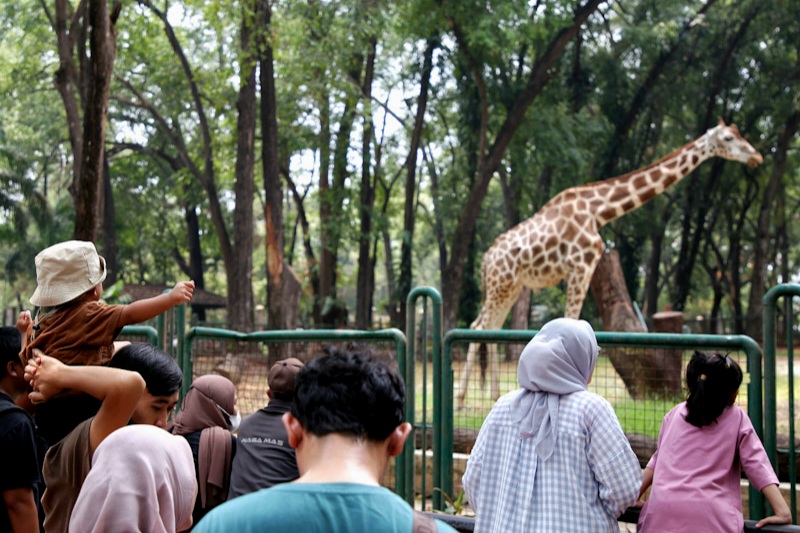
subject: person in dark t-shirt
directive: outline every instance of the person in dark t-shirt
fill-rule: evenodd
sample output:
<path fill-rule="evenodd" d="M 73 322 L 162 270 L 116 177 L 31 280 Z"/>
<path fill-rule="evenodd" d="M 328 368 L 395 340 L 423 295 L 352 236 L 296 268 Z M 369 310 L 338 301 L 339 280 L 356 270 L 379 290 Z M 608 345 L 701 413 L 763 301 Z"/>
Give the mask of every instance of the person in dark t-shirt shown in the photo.
<path fill-rule="evenodd" d="M 27 405 L 28 384 L 24 377 L 24 368 L 18 357 L 21 346 L 21 336 L 15 327 L 1 327 L 0 332 L 0 456 L 3 460 L 3 466 L 0 470 L 0 533 L 40 532 L 43 515 L 40 504 L 40 497 L 43 487 L 41 471 L 46 445 L 38 436 L 33 419 L 19 404 Z"/>
<path fill-rule="evenodd" d="M 304 364 L 296 358 L 289 358 L 277 362 L 271 367 L 268 376 L 268 389 L 267 394 L 270 399 L 267 406 L 245 418 L 238 429 L 238 449 L 233 461 L 228 499 L 233 498 L 281 483 L 295 480 L 299 476 L 294 449 L 289 445 L 287 433 L 282 421 L 282 416 L 290 410 L 295 388 L 295 377 Z"/>

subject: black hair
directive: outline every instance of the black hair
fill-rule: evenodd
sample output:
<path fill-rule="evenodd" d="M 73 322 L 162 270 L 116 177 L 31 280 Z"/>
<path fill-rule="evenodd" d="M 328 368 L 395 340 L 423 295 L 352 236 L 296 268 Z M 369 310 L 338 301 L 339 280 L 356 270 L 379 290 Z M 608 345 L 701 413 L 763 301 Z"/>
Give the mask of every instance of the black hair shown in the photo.
<path fill-rule="evenodd" d="M 182 371 L 173 359 L 155 346 L 145 343 L 133 343 L 122 348 L 114 354 L 109 364 L 110 367 L 138 372 L 144 379 L 149 393 L 154 396 L 170 396 L 180 389 L 183 381 Z"/>
<path fill-rule="evenodd" d="M 731 357 L 715 352 L 706 353 L 695 351 L 687 366 L 686 377 L 689 394 L 686 401 L 687 409 L 686 421 L 697 427 L 702 427 L 714 423 L 722 413 L 727 406 L 732 405 L 736 394 L 743 380 L 743 373 L 738 364 Z"/>
<path fill-rule="evenodd" d="M 0 379 L 4 378 L 7 374 L 7 368 L 8 362 L 14 361 L 21 362 L 19 355 L 21 350 L 21 335 L 16 327 L 5 326 L 0 328 L 0 363 L 2 366 L 0 369 Z"/>
<path fill-rule="evenodd" d="M 376 358 L 369 351 L 353 352 L 327 347 L 327 355 L 308 362 L 299 372 L 296 378 L 295 396 L 290 411 L 306 430 L 315 435 L 322 436 L 333 433 L 339 433 L 374 441 L 383 441 L 404 421 L 406 393 L 404 382 L 398 373 Z"/>

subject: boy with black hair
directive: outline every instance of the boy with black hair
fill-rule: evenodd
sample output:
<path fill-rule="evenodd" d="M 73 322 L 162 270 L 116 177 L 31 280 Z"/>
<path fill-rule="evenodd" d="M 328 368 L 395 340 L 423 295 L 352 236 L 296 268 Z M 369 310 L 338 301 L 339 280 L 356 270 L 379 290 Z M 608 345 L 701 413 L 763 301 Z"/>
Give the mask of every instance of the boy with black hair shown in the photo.
<path fill-rule="evenodd" d="M 404 422 L 405 386 L 399 374 L 367 353 L 355 353 L 329 349 L 328 355 L 307 363 L 296 376 L 295 397 L 290 412 L 283 416 L 290 444 L 295 448 L 300 476 L 295 482 L 281 484 L 233 499 L 213 509 L 197 525 L 193 531 L 208 533 L 235 532 L 283 533 L 302 531 L 306 533 L 341 531 L 352 533 L 410 533 L 418 531 L 455 532 L 449 525 L 416 512 L 396 494 L 380 485 L 391 458 L 399 454 L 412 429 L 408 422 Z"/>
<path fill-rule="evenodd" d="M 43 484 L 41 478 L 41 464 L 47 445 L 37 436 L 35 425 L 31 417 L 18 403 L 27 404 L 29 385 L 24 376 L 24 368 L 19 359 L 21 344 L 20 334 L 15 327 L 1 327 L 0 332 L 0 455 L 4 460 L 0 482 L 0 492 L 3 498 L 0 502 L 0 533 L 38 533 L 43 516 L 39 502 Z"/>
<path fill-rule="evenodd" d="M 169 418 L 178 403 L 179 395 L 183 380 L 183 374 L 176 361 L 156 347 L 146 343 L 134 343 L 120 350 L 110 362 L 109 367 L 116 368 L 138 372 L 144 379 L 146 386 L 145 390 L 131 418 L 131 423 L 140 424 L 149 424 L 165 429 Z"/>

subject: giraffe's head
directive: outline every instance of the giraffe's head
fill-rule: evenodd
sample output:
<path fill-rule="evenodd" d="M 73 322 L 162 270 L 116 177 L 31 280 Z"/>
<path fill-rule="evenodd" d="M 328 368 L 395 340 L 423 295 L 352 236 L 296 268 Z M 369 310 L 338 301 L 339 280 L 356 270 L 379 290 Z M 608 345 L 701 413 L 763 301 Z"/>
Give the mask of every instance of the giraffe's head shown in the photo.
<path fill-rule="evenodd" d="M 744 163 L 751 167 L 755 167 L 763 162 L 763 158 L 761 154 L 750 145 L 741 135 L 735 123 L 727 126 L 721 118 L 718 125 L 707 132 L 711 152 L 715 155 L 727 159 Z"/>

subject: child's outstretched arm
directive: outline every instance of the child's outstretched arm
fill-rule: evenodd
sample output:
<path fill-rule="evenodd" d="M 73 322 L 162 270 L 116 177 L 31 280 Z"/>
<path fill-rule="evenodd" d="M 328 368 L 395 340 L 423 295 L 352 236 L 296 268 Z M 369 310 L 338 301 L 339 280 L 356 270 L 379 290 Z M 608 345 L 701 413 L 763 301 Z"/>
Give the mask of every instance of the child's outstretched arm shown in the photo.
<path fill-rule="evenodd" d="M 173 289 L 168 293 L 163 294 L 150 298 L 133 302 L 125 306 L 122 313 L 121 318 L 122 325 L 127 325 L 136 324 L 151 319 L 175 306 L 191 301 L 192 296 L 195 286 L 193 281 L 178 282 Z"/>
<path fill-rule="evenodd" d="M 761 490 L 767 499 L 775 514 L 765 518 L 757 522 L 756 527 L 759 528 L 768 524 L 787 524 L 791 523 L 792 518 L 790 510 L 780 491 L 779 486 L 775 484 L 769 484 Z"/>
<path fill-rule="evenodd" d="M 30 379 L 33 391 L 28 395 L 34 404 L 43 402 L 65 389 L 72 389 L 84 392 L 102 401 L 101 407 L 91 423 L 89 438 L 91 453 L 112 432 L 128 423 L 145 389 L 145 381 L 139 373 L 131 371 L 101 366 L 68 366 L 56 359 L 45 355 L 40 350 L 34 350 L 34 354 L 29 361 L 25 369 L 25 376 Z"/>

